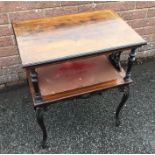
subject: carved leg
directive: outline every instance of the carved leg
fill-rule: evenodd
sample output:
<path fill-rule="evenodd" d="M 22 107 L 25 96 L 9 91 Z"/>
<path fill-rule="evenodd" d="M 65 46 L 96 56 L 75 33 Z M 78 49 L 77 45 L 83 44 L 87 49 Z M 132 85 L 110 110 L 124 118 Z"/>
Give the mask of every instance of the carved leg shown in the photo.
<path fill-rule="evenodd" d="M 113 66 L 119 71 L 121 71 L 121 67 L 120 60 L 121 51 L 115 51 L 117 52 L 113 52 L 109 57 L 110 60 Z"/>
<path fill-rule="evenodd" d="M 43 133 L 43 139 L 41 144 L 42 148 L 45 148 L 46 146 L 47 134 L 45 126 L 43 119 L 43 111 L 46 110 L 46 106 L 42 107 L 37 107 L 33 109 L 35 109 L 37 122 L 39 125 Z M 33 86 L 35 98 L 35 104 L 37 105 L 41 104 L 39 105 L 43 104 L 43 102 L 40 92 L 38 84 L 38 75 L 36 71 L 35 72 L 35 68 L 31 68 L 30 70 L 30 74 L 31 80 Z"/>
<path fill-rule="evenodd" d="M 129 81 L 131 81 L 131 71 L 133 64 L 135 60 L 136 53 L 136 49 L 134 49 L 136 48 L 132 49 L 129 55 L 128 62 L 128 66 L 125 78 L 124 79 L 124 80 Z"/>
<path fill-rule="evenodd" d="M 35 96 L 35 104 L 38 104 L 36 105 L 41 104 L 42 104 L 42 100 L 39 88 L 38 83 L 38 75 L 34 68 L 31 68 L 30 72 L 31 80 L 34 90 Z"/>
<path fill-rule="evenodd" d="M 36 118 L 39 125 L 43 133 L 43 139 L 41 143 L 42 148 L 46 148 L 46 147 L 47 133 L 43 118 L 43 111 L 44 109 L 40 107 L 38 107 L 35 109 L 36 113 Z"/>
<path fill-rule="evenodd" d="M 120 103 L 117 108 L 116 111 L 116 116 L 115 114 L 116 122 L 116 126 L 119 126 L 120 124 L 119 114 L 121 110 L 126 102 L 129 96 L 129 85 L 125 86 L 124 85 L 122 90 L 123 92 L 124 93 Z"/>

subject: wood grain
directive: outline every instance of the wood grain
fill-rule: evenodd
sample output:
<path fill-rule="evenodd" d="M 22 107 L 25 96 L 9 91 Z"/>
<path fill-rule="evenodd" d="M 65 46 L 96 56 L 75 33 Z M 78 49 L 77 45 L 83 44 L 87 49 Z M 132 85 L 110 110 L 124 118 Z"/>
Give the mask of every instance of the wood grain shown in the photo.
<path fill-rule="evenodd" d="M 145 40 L 140 37 L 134 30 L 115 13 L 109 10 L 90 12 L 56 17 L 54 17 L 23 21 L 13 23 L 13 26 L 16 37 L 19 50 L 23 66 L 26 67 L 49 62 L 54 62 L 77 57 L 84 56 L 92 54 L 101 53 L 117 49 L 136 46 L 140 46 L 146 44 Z"/>
<path fill-rule="evenodd" d="M 72 60 L 61 63 L 60 64 L 50 65 L 43 66 L 36 69 L 38 74 L 38 82 L 40 90 L 44 103 L 47 103 L 66 98 L 83 94 L 99 90 L 110 88 L 124 84 L 128 84 L 124 81 L 125 72 L 122 68 L 121 72 L 117 71 L 112 65 L 108 59 L 109 58 L 105 55 L 99 55 L 101 56 L 97 56 L 84 59 Z M 34 91 L 32 87 L 31 82 L 30 84 L 31 92 L 34 99 Z"/>

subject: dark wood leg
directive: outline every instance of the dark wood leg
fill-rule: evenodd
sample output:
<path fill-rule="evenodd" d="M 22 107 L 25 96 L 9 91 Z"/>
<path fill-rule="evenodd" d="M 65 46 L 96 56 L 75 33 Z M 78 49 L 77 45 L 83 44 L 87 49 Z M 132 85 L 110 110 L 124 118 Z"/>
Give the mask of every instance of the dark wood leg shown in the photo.
<path fill-rule="evenodd" d="M 46 145 L 47 137 L 47 133 L 43 118 L 43 113 L 44 109 L 41 107 L 37 107 L 36 109 L 35 107 L 36 115 L 37 123 L 38 123 L 43 133 L 43 138 L 41 144 L 42 148 L 46 148 L 47 146 Z"/>
<path fill-rule="evenodd" d="M 45 111 L 46 107 L 46 106 L 42 107 L 35 107 L 36 117 L 37 122 L 39 125 L 43 133 L 43 138 L 41 144 L 42 148 L 46 148 L 47 133 L 43 118 L 43 112 Z M 38 75 L 36 71 L 35 72 L 35 68 L 31 68 L 30 71 L 31 81 L 34 89 L 35 97 L 35 103 L 36 105 L 43 104 L 43 102 L 40 92 L 38 84 Z"/>
<path fill-rule="evenodd" d="M 121 66 L 120 59 L 121 51 L 115 51 L 117 52 L 113 52 L 110 56 L 109 54 L 109 59 L 114 67 L 119 71 L 121 71 Z"/>
<path fill-rule="evenodd" d="M 116 126 L 119 126 L 120 124 L 119 114 L 121 110 L 126 102 L 129 96 L 129 85 L 125 85 L 127 86 L 123 86 L 121 90 L 122 92 L 123 90 L 123 96 L 120 103 L 117 108 L 116 111 L 115 120 L 116 118 Z"/>
<path fill-rule="evenodd" d="M 131 71 L 133 64 L 135 60 L 136 53 L 136 49 L 134 48 L 135 49 L 131 49 L 131 51 L 129 55 L 128 62 L 128 67 L 126 73 L 126 75 L 124 79 L 126 81 L 131 81 L 132 80 L 131 77 Z"/>
<path fill-rule="evenodd" d="M 35 94 L 35 104 L 38 104 L 36 105 L 41 104 L 42 104 L 42 100 L 39 88 L 38 83 L 38 75 L 34 68 L 31 68 L 30 70 L 31 82 L 32 82 Z"/>

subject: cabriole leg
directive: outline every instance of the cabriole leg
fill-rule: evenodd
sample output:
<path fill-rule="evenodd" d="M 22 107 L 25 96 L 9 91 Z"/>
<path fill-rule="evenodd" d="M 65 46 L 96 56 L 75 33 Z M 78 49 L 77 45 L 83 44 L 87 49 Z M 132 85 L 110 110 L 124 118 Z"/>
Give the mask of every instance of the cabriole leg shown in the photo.
<path fill-rule="evenodd" d="M 39 124 L 39 125 L 43 133 L 43 138 L 41 144 L 42 148 L 46 148 L 47 134 L 46 128 L 44 123 L 43 116 L 44 109 L 41 107 L 37 107 L 35 108 L 36 114 L 37 123 Z"/>
<path fill-rule="evenodd" d="M 123 89 L 122 88 L 123 96 L 120 103 L 117 108 L 116 111 L 115 120 L 116 118 L 116 126 L 119 126 L 120 125 L 120 121 L 119 114 L 121 110 L 125 104 L 129 96 L 129 85 L 124 86 L 122 87 Z"/>
<path fill-rule="evenodd" d="M 45 106 L 43 107 L 37 107 L 35 108 L 36 116 L 37 123 L 38 123 L 43 133 L 43 139 L 41 144 L 42 148 L 45 148 L 46 147 L 47 133 L 43 118 L 43 113 L 46 108 Z M 36 71 L 35 72 L 35 68 L 31 68 L 30 70 L 30 74 L 31 80 L 33 86 L 35 98 L 35 104 L 37 105 L 41 104 L 39 105 L 43 104 L 43 102 L 40 92 L 38 84 L 38 75 Z"/>

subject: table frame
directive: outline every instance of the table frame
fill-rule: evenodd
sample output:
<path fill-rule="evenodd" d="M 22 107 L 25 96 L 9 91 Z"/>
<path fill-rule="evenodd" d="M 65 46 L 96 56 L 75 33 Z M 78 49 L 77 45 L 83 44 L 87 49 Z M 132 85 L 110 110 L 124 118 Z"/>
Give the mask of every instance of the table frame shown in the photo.
<path fill-rule="evenodd" d="M 36 118 L 37 122 L 41 129 L 43 134 L 43 136 L 41 144 L 42 148 L 46 148 L 47 136 L 47 131 L 44 122 L 44 112 L 49 104 L 44 104 L 44 102 L 42 98 L 39 90 L 38 81 L 38 75 L 34 68 L 38 67 L 39 66 L 34 66 L 32 67 L 25 68 L 30 71 L 30 79 L 32 83 L 34 89 L 35 97 L 34 103 L 35 103 L 34 109 L 36 114 Z M 124 79 L 127 83 L 120 86 L 119 85 L 120 90 L 123 94 L 122 98 L 116 110 L 115 118 L 115 122 L 116 126 L 119 126 L 121 122 L 120 121 L 120 111 L 121 111 L 129 96 L 130 89 L 129 85 L 132 81 L 131 76 L 131 72 L 133 64 L 135 60 L 136 53 L 136 49 L 140 46 L 131 48 L 131 52 L 129 54 L 128 62 L 127 66 L 126 75 Z M 109 55 L 109 59 L 113 66 L 119 71 L 120 71 L 122 67 L 121 66 L 120 57 L 123 51 L 124 50 L 116 50 L 118 51 L 114 51 Z"/>
<path fill-rule="evenodd" d="M 50 57 L 51 55 L 46 53 L 51 59 L 47 59 L 40 60 L 42 59 L 41 55 L 37 55 L 39 59 L 35 61 L 28 61 L 27 63 L 23 63 L 23 67 L 26 69 L 28 81 L 30 85 L 31 93 L 33 99 L 35 114 L 36 112 L 36 120 L 42 131 L 42 139 L 41 144 L 42 148 L 46 148 L 47 144 L 47 132 L 44 121 L 44 112 L 50 104 L 54 102 L 56 103 L 54 99 L 52 100 L 48 99 L 46 100 L 41 92 L 40 92 L 37 69 L 38 67 L 45 66 L 49 64 L 55 64 L 64 62 L 68 60 L 80 59 L 84 59 L 90 57 L 94 57 L 100 55 L 105 54 L 109 60 L 108 63 L 116 69 L 120 73 L 122 84 L 121 82 L 109 84 L 112 81 L 106 81 L 104 86 L 104 80 L 100 83 L 91 85 L 89 88 L 90 91 L 87 90 L 88 86 L 75 89 L 71 95 L 67 95 L 68 92 L 71 94 L 71 91 L 62 92 L 66 99 L 72 96 L 83 96 L 87 94 L 91 94 L 93 92 L 97 92 L 99 93 L 104 90 L 116 87 L 120 88 L 120 92 L 122 92 L 122 96 L 121 100 L 116 109 L 115 118 L 115 125 L 118 127 L 120 124 L 120 113 L 124 105 L 129 98 L 130 90 L 130 83 L 132 83 L 131 74 L 133 64 L 135 60 L 136 53 L 136 49 L 146 44 L 146 41 L 134 33 L 124 22 L 120 22 L 120 18 L 117 14 L 109 10 L 105 11 L 99 11 L 95 12 L 96 17 L 92 16 L 95 14 L 90 12 L 77 15 L 71 15 L 67 16 L 59 17 L 52 17 L 44 19 L 29 20 L 24 22 L 16 22 L 13 24 L 13 28 L 16 38 L 17 46 L 19 42 L 19 55 L 23 50 L 27 55 L 26 51 L 32 51 L 32 53 L 39 50 L 36 48 L 33 52 L 33 47 L 25 50 L 25 47 L 31 47 L 31 41 L 35 45 L 35 37 L 30 33 L 34 32 L 37 33 L 37 28 L 36 30 L 34 26 L 36 22 L 38 24 L 43 23 L 47 26 L 52 26 L 53 30 L 57 31 L 59 27 L 63 28 L 68 18 L 72 25 L 79 25 L 84 22 L 81 20 L 84 19 L 86 21 L 104 21 L 104 19 L 118 19 L 113 21 L 111 25 L 114 27 L 115 24 L 117 24 L 119 29 L 115 29 L 110 33 L 112 39 L 108 41 L 107 47 L 102 46 L 90 46 L 90 48 L 84 48 L 82 53 L 75 53 L 73 52 L 81 50 L 81 47 L 76 49 L 72 51 L 72 54 L 68 54 L 68 51 L 66 54 L 59 56 L 55 58 Z M 128 58 L 127 69 L 125 73 L 122 78 L 122 68 L 120 60 L 120 57 L 124 50 L 130 50 L 129 56 Z M 126 36 L 126 34 L 131 36 L 127 40 L 125 43 L 123 39 L 119 43 L 118 36 L 121 35 Z M 58 100 L 63 100 L 58 92 L 54 97 Z M 93 29 L 95 32 L 101 25 L 97 24 Z M 30 43 L 21 39 L 29 39 L 25 37 L 29 35 Z M 125 26 L 127 31 L 120 31 L 123 25 Z M 78 17 L 78 24 L 76 22 L 73 18 L 76 16 Z M 43 44 L 42 53 L 47 45 L 48 44 Z M 57 52 L 57 50 L 50 48 L 49 52 L 53 51 Z M 41 34 L 41 38 L 48 38 L 45 33 L 43 37 Z M 74 36 L 78 32 L 74 30 L 72 34 Z M 113 32 L 117 32 L 115 37 L 113 40 Z M 38 32 L 44 30 L 44 26 L 43 28 L 40 27 Z M 79 29 L 78 34 L 79 32 L 84 33 L 83 29 Z M 59 52 L 66 49 L 62 48 L 58 49 Z M 77 39 L 81 40 L 78 42 L 80 45 L 82 36 Z M 105 41 L 104 39 L 100 41 L 100 45 Z M 49 36 L 53 34 L 53 31 L 48 34 Z M 84 42 L 82 47 L 87 47 Z M 26 36 L 23 30 L 26 30 L 27 35 Z M 104 37 L 110 35 L 107 32 Z M 92 45 L 95 45 L 95 38 L 94 40 Z M 76 90 L 80 89 L 81 91 L 80 93 Z M 106 26 L 107 30 L 111 27 Z M 69 45 L 73 43 L 69 41 Z M 75 43 L 73 46 L 71 49 L 75 47 Z M 61 39 L 59 43 L 61 45 Z M 31 52 L 29 52 L 29 57 L 30 55 Z M 91 49 L 93 51 L 88 51 Z M 92 88 L 91 86 L 96 86 Z M 66 30 L 64 29 L 62 32 Z M 62 34 L 62 38 L 64 37 Z M 86 40 L 88 39 L 86 36 Z M 22 44 L 26 43 L 26 45 Z M 101 75 L 102 79 L 104 79 Z"/>

